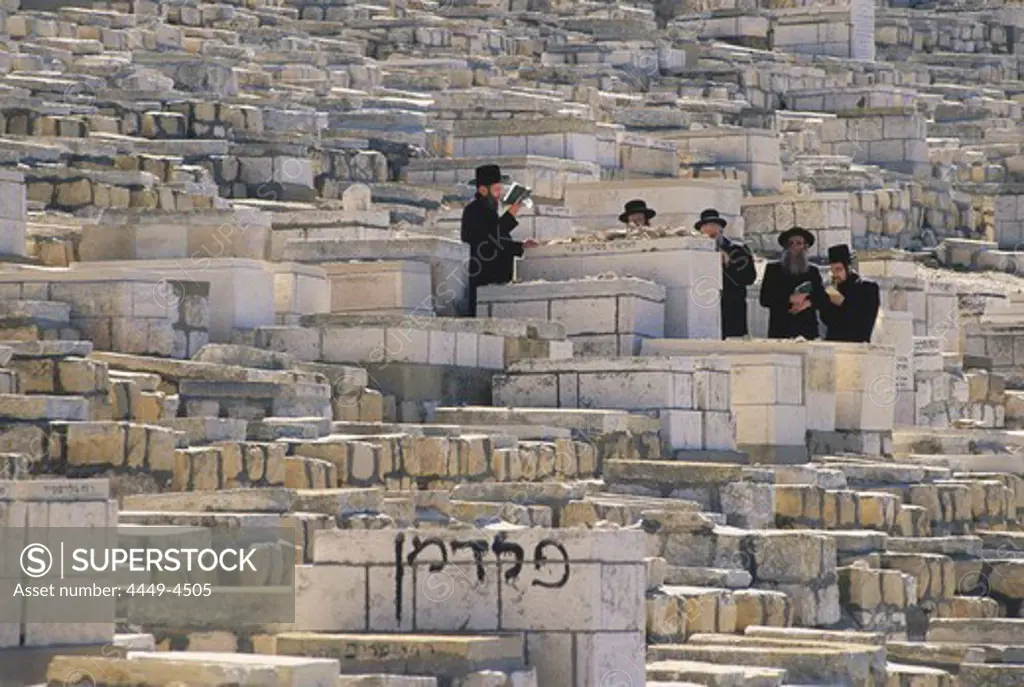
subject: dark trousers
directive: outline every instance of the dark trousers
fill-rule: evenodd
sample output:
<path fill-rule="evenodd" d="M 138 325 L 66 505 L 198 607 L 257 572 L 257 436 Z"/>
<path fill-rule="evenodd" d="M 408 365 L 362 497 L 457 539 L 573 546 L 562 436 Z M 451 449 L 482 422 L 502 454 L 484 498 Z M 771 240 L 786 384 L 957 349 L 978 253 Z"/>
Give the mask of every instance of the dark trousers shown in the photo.
<path fill-rule="evenodd" d="M 746 293 L 736 294 L 723 292 L 721 300 L 721 324 L 722 338 L 743 337 L 748 334 Z"/>
<path fill-rule="evenodd" d="M 478 285 L 475 279 L 470 278 L 467 290 L 467 307 L 463 317 L 476 318 L 477 302 L 477 289 Z"/>

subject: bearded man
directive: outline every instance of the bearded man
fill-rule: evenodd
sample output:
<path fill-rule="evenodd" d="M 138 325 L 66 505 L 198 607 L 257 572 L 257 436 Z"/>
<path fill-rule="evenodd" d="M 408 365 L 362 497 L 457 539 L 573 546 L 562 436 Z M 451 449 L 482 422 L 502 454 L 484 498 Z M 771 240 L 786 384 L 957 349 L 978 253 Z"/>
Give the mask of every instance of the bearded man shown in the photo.
<path fill-rule="evenodd" d="M 474 198 L 464 209 L 461 222 L 461 238 L 470 248 L 468 300 L 468 317 L 476 317 L 477 288 L 484 285 L 509 283 L 513 278 L 515 258 L 522 255 L 524 247 L 535 245 L 533 239 L 521 242 L 512 238 L 511 233 L 518 224 L 516 217 L 522 206 L 522 200 L 510 205 L 500 217 L 498 213 L 503 192 L 503 183 L 510 181 L 509 177 L 502 174 L 499 165 L 484 165 L 476 168 L 474 180 L 469 183 L 477 189 Z"/>
<path fill-rule="evenodd" d="M 801 337 L 810 341 L 819 338 L 819 327 L 817 313 L 828 301 L 820 272 L 808 262 L 807 249 L 814 245 L 814 235 L 801 227 L 793 227 L 780 235 L 778 240 L 783 249 L 782 259 L 767 265 L 760 292 L 760 305 L 770 310 L 768 338 L 785 339 Z"/>
<path fill-rule="evenodd" d="M 828 256 L 833 285 L 826 290 L 829 301 L 821 311 L 821 318 L 827 328 L 825 341 L 859 342 L 870 343 L 880 307 L 880 292 L 877 283 L 863 279 L 852 268 L 853 254 L 847 244 L 829 247 Z"/>

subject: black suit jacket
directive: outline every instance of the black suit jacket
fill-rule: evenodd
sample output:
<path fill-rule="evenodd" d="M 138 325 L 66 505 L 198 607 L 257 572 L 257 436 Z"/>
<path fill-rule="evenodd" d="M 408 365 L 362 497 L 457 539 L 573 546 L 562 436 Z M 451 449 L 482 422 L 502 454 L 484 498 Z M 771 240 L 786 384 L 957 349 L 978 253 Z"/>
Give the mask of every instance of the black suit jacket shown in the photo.
<path fill-rule="evenodd" d="M 880 292 L 877 283 L 861 279 L 856 273 L 851 272 L 847 280 L 838 286 L 837 290 L 845 297 L 841 306 L 836 306 L 829 299 L 821 309 L 822 320 L 828 329 L 824 340 L 842 342 L 870 342 L 880 304 Z"/>
<path fill-rule="evenodd" d="M 496 206 L 487 198 L 478 194 L 464 209 L 461 222 L 461 240 L 469 245 L 471 261 L 469 268 L 470 283 L 476 285 L 507 283 L 512 280 L 514 272 L 514 258 L 523 254 L 523 244 L 511 238 L 511 233 L 518 224 L 516 218 L 507 212 L 499 217 Z"/>
<path fill-rule="evenodd" d="M 780 262 L 774 262 L 767 265 L 760 292 L 760 304 L 770 310 L 768 338 L 793 338 L 801 336 L 809 340 L 817 339 L 820 335 L 817 314 L 827 300 L 821 275 L 816 267 L 811 266 L 808 272 L 798 275 L 791 274 L 785 270 Z M 794 315 L 789 314 L 789 299 L 798 285 L 808 280 L 811 284 L 810 300 L 813 307 Z"/>

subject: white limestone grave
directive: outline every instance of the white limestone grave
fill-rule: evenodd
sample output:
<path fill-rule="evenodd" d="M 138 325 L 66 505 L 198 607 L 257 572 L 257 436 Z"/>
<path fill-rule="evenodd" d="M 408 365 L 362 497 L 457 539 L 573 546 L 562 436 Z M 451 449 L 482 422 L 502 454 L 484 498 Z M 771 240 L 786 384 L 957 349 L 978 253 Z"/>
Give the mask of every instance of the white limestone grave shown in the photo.
<path fill-rule="evenodd" d="M 796 341 L 758 339 L 750 340 L 730 340 L 717 342 L 670 339 L 651 339 L 643 342 L 642 355 L 657 356 L 674 355 L 720 355 L 734 362 L 741 362 L 746 357 L 757 359 L 767 356 L 799 356 L 801 360 L 801 370 L 793 372 L 800 375 L 803 413 L 806 429 L 832 432 L 835 428 L 835 364 L 835 353 L 827 346 L 808 346 Z M 731 396 L 734 412 L 739 398 L 739 404 L 754 405 L 758 394 L 771 392 L 748 388 L 749 384 L 741 383 L 733 374 Z M 781 396 L 794 399 L 794 391 L 788 389 Z"/>
<path fill-rule="evenodd" d="M 185 259 L 112 261 L 108 262 L 74 263 L 70 268 L 69 273 L 82 275 L 103 272 L 114 278 L 134 271 L 154 276 L 167 282 L 206 282 L 210 284 L 209 313 L 210 341 L 217 343 L 230 343 L 233 329 L 246 329 L 274 324 L 274 295 L 275 277 L 267 262 L 238 258 L 205 258 L 200 260 Z M 152 308 L 168 307 L 157 293 Z"/>
<path fill-rule="evenodd" d="M 273 262 L 267 264 L 273 274 L 274 294 L 274 313 L 278 324 L 296 324 L 301 316 L 331 312 L 331 283 L 325 270 L 317 266 L 290 262 Z"/>
<path fill-rule="evenodd" d="M 320 530 L 314 535 L 313 564 L 296 566 L 296 630 L 325 632 L 472 632 L 476 634 L 524 632 L 539 684 L 599 687 L 612 668 L 626 669 L 634 684 L 644 684 L 645 580 L 645 535 L 639 530 L 553 529 L 536 528 L 435 530 Z M 474 540 L 487 542 L 487 552 L 477 559 L 471 547 L 454 544 Z M 574 664 L 577 672 L 576 682 L 572 681 Z"/>
<path fill-rule="evenodd" d="M 346 240 L 328 239 L 290 240 L 285 243 L 283 254 L 285 259 L 305 263 L 317 264 L 331 272 L 328 266 L 336 263 L 349 264 L 353 261 L 375 261 L 420 263 L 428 268 L 429 282 L 417 301 L 418 306 L 432 295 L 437 315 L 457 316 L 465 306 L 467 295 L 469 254 L 467 245 L 458 240 L 435 236 L 410 235 L 384 239 Z M 407 274 L 405 268 L 398 270 L 390 268 L 393 279 L 403 280 Z M 410 275 L 423 273 L 421 269 L 413 267 L 407 269 Z M 395 288 L 406 290 L 405 284 L 396 284 Z M 348 268 L 339 268 L 343 278 Z M 335 300 L 332 294 L 332 308 Z"/>
<path fill-rule="evenodd" d="M 509 366 L 506 374 L 495 376 L 493 382 L 494 405 L 513 407 L 586 408 L 620 409 L 655 415 L 661 419 L 663 441 L 675 449 L 708 450 L 733 450 L 735 446 L 735 429 L 730 403 L 730 363 L 722 357 L 634 357 L 630 358 L 579 358 L 555 360 L 524 360 Z"/>
<path fill-rule="evenodd" d="M 517 275 L 521 281 L 539 280 L 556 281 L 582 278 L 596 274 L 609 273 L 646 279 L 664 286 L 666 290 L 665 309 L 665 336 L 672 338 L 720 338 L 721 322 L 717 291 L 721 278 L 721 263 L 714 254 L 714 243 L 710 239 L 695 236 L 653 239 L 554 244 L 525 248 L 524 257 L 518 262 Z"/>
<path fill-rule="evenodd" d="M 16 561 L 29 542 L 39 542 L 38 530 L 48 528 L 67 530 L 88 528 L 115 528 L 117 523 L 117 502 L 110 498 L 109 482 L 104 479 L 41 479 L 25 481 L 0 480 L 0 528 L 4 533 L 4 558 L 12 554 Z M 24 646 L 37 647 L 74 644 L 103 645 L 114 641 L 115 598 L 81 600 L 81 611 L 88 614 L 90 620 L 97 616 L 107 618 L 93 622 L 52 622 L 68 615 L 62 614 L 59 604 L 68 604 L 68 599 L 13 596 L 17 584 L 32 585 L 41 583 L 17 567 L 9 570 L 0 581 L 0 644 L 0 648 L 17 647 L 24 636 Z M 81 584 L 88 585 L 97 580 L 82 577 Z M 65 579 L 69 581 L 78 573 L 69 573 Z"/>
<path fill-rule="evenodd" d="M 427 263 L 401 260 L 387 261 L 322 263 L 322 267 L 330 282 L 330 313 L 343 313 L 414 314 L 429 317 L 434 315 L 434 302 L 431 290 L 431 270 Z"/>
<path fill-rule="evenodd" d="M 195 264 L 201 261 L 232 257 L 262 260 L 266 258 L 271 233 L 271 214 L 248 207 L 229 210 L 211 210 L 187 212 L 147 212 L 112 211 L 104 213 L 99 222 L 83 226 L 79 251 L 82 261 L 189 259 Z"/>
<path fill-rule="evenodd" d="M 831 346 L 835 352 L 836 388 L 836 430 L 891 431 L 894 425 L 895 409 L 900 393 L 895 364 L 895 350 L 892 346 L 871 344 L 810 342 L 811 346 Z"/>
<path fill-rule="evenodd" d="M 522 318 L 558 321 L 565 325 L 566 337 L 573 341 L 575 355 L 618 356 L 638 355 L 643 339 L 664 337 L 665 288 L 650 281 L 632 278 L 610 278 L 606 279 L 578 279 L 556 282 L 526 282 L 480 287 L 477 296 L 477 316 L 495 318 Z"/>

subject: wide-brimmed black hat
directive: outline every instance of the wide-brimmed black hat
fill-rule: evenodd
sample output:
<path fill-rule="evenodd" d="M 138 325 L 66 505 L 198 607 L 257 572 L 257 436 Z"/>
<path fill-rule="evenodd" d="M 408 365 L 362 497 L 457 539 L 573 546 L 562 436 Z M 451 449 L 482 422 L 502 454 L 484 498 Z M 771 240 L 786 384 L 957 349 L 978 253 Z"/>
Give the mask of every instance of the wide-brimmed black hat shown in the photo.
<path fill-rule="evenodd" d="M 502 174 L 499 165 L 484 165 L 476 168 L 475 173 L 475 178 L 468 184 L 475 187 L 482 186 L 489 186 L 496 183 L 507 183 L 512 179 L 508 176 Z"/>
<path fill-rule="evenodd" d="M 710 223 L 718 224 L 721 228 L 725 228 L 727 225 L 727 221 L 721 217 L 719 212 L 714 209 L 705 209 L 701 214 L 699 220 L 695 223 L 694 228 L 699 230 L 703 224 Z"/>
<path fill-rule="evenodd" d="M 851 264 L 853 257 L 849 246 L 845 244 L 841 244 L 839 245 L 833 246 L 828 249 L 828 260 L 829 264 L 840 263 L 847 266 Z"/>
<path fill-rule="evenodd" d="M 657 215 L 654 210 L 647 207 L 645 201 L 638 199 L 627 201 L 624 208 L 624 212 L 619 217 L 619 221 L 624 223 L 628 222 L 628 216 L 637 213 L 643 213 L 648 221 Z"/>
<path fill-rule="evenodd" d="M 801 236 L 808 247 L 813 246 L 815 239 L 813 234 L 807 230 L 801 227 L 793 227 L 779 235 L 778 242 L 783 248 L 787 247 L 789 239 L 794 236 Z"/>

